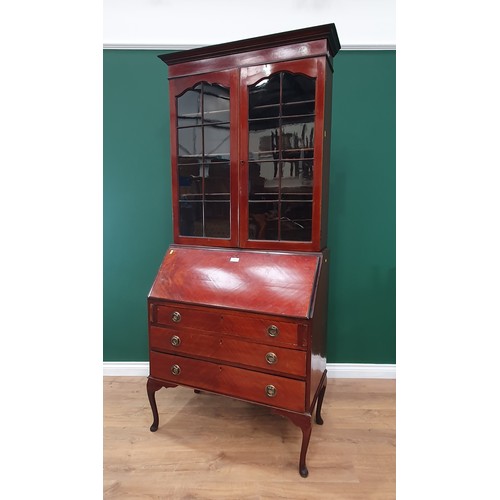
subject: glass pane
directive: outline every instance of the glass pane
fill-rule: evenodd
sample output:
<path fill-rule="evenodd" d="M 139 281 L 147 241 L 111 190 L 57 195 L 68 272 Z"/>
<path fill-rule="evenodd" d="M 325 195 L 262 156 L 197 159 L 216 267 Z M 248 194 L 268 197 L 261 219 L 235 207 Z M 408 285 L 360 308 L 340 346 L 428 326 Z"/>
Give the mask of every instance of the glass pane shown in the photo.
<path fill-rule="evenodd" d="M 216 85 L 203 84 L 203 114 L 205 123 L 224 122 L 230 122 L 229 89 Z"/>
<path fill-rule="evenodd" d="M 279 180 L 278 176 L 279 166 L 279 162 L 249 162 L 249 200 L 277 200 L 279 192 Z"/>
<path fill-rule="evenodd" d="M 202 121 L 201 120 L 201 116 L 196 117 L 196 116 L 192 117 L 178 117 L 178 126 L 181 127 L 192 126 L 201 125 Z"/>
<path fill-rule="evenodd" d="M 197 86 L 181 95 L 177 99 L 177 104 L 178 126 L 192 126 L 201 124 L 201 84 L 198 84 Z"/>
<path fill-rule="evenodd" d="M 202 153 L 202 127 L 190 127 L 178 129 L 178 156 L 185 160 L 190 158 L 195 160 L 196 157 L 201 157 Z"/>
<path fill-rule="evenodd" d="M 313 114 L 315 111 L 314 99 L 315 101 L 315 79 L 304 75 L 297 74 L 283 73 L 282 88 L 283 115 L 296 115 Z"/>
<path fill-rule="evenodd" d="M 191 198 L 193 195 L 197 194 L 201 195 L 201 185 L 200 168 L 200 164 L 184 164 L 180 163 L 178 167 L 179 181 L 179 196 L 181 200 L 185 195 L 190 195 Z"/>
<path fill-rule="evenodd" d="M 282 72 L 262 80 L 249 88 L 249 239 L 311 241 L 312 235 L 313 145 L 314 147 L 315 79 L 304 75 Z"/>
<path fill-rule="evenodd" d="M 270 240 L 278 240 L 278 202 L 255 202 L 251 201 L 249 204 L 249 239 Z"/>
<path fill-rule="evenodd" d="M 283 116 L 296 116 L 313 115 L 315 111 L 315 101 L 314 100 L 310 101 L 302 102 L 287 103 L 283 104 L 282 112 Z"/>
<path fill-rule="evenodd" d="M 303 241 L 311 241 L 312 237 L 312 201 L 301 201 L 297 202 L 282 202 L 281 207 L 280 234 L 280 240 Z"/>
<path fill-rule="evenodd" d="M 202 209 L 203 205 L 201 201 L 195 201 L 186 197 L 186 199 L 182 199 L 179 203 L 179 234 L 183 236 L 196 236 L 201 237 L 203 227 L 202 223 L 203 217 Z"/>
<path fill-rule="evenodd" d="M 230 131 L 229 124 L 225 125 L 206 125 L 203 127 L 204 131 L 204 156 L 221 160 L 225 160 L 229 161 L 230 155 Z"/>
<path fill-rule="evenodd" d="M 249 122 L 249 160 L 263 160 L 278 159 L 279 139 L 279 119 L 273 119 L 271 120 L 258 120 Z"/>
<path fill-rule="evenodd" d="M 179 235 L 184 236 L 223 238 L 230 238 L 230 232 L 230 113 L 229 89 L 216 85 L 201 83 L 177 98 L 178 126 L 179 221 Z"/>
<path fill-rule="evenodd" d="M 312 187 L 305 186 L 302 190 L 298 189 L 284 189 L 282 192 L 281 200 L 284 206 L 285 205 L 290 202 L 293 203 L 312 203 Z M 282 210 L 286 210 L 285 206 Z"/>
<path fill-rule="evenodd" d="M 230 238 L 230 202 L 216 202 L 206 201 L 204 205 L 205 207 L 205 237 L 220 238 Z"/>
<path fill-rule="evenodd" d="M 283 177 L 299 177 L 312 178 L 312 163 L 314 132 L 314 122 L 312 117 L 311 120 L 304 118 L 300 121 L 288 118 L 283 120 L 281 144 L 282 148 L 281 154 L 285 165 L 282 174 Z"/>
<path fill-rule="evenodd" d="M 249 88 L 249 119 L 257 119 L 271 117 L 275 117 L 279 115 L 280 94 L 280 73 L 272 75 L 270 78 L 264 78 Z"/>
<path fill-rule="evenodd" d="M 229 200 L 230 190 L 230 167 L 229 163 L 223 163 L 213 162 L 208 165 L 205 181 L 205 195 L 206 199 Z"/>

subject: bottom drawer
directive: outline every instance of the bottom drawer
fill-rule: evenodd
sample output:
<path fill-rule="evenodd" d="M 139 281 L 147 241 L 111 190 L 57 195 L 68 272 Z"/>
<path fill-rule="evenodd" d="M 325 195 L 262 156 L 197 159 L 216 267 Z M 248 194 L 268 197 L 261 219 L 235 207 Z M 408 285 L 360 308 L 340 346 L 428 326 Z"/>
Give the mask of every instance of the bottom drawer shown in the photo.
<path fill-rule="evenodd" d="M 305 412 L 305 382 L 215 363 L 150 351 L 150 372 L 152 377 L 195 388 L 207 390 L 242 399 L 299 412 Z"/>

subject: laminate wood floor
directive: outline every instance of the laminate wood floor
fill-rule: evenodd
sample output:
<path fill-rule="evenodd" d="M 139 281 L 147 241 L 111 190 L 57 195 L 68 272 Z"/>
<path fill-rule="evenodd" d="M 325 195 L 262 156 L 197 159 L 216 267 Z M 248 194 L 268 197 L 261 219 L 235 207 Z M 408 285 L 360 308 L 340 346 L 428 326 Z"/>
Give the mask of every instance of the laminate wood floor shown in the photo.
<path fill-rule="evenodd" d="M 149 432 L 153 417 L 146 393 L 146 377 L 104 377 L 104 499 L 248 499 L 296 499 L 389 500 L 395 498 L 395 399 L 395 380 L 329 379 L 322 410 L 323 426 L 314 423 L 307 458 L 309 477 L 304 479 L 297 472 L 302 433 L 289 420 L 270 413 L 266 408 L 207 393 L 196 394 L 187 388 L 162 389 L 156 393 L 160 422 L 158 432 Z"/>

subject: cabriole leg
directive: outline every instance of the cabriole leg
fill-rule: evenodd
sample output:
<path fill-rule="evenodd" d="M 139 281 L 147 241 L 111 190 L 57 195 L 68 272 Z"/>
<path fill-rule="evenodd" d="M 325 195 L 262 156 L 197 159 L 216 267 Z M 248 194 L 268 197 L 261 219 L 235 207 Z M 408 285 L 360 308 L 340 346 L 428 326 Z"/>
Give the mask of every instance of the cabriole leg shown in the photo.
<path fill-rule="evenodd" d="M 301 428 L 302 432 L 302 441 L 299 464 L 299 473 L 304 478 L 308 476 L 308 470 L 306 464 L 306 456 L 311 435 L 312 425 L 312 417 L 308 414 L 299 414 L 285 410 L 275 409 L 271 409 L 275 413 L 285 417 L 292 421 L 292 423 Z"/>
<path fill-rule="evenodd" d="M 300 456 L 299 467 L 299 472 L 302 477 L 306 478 L 308 475 L 308 470 L 306 464 L 306 456 L 310 439 L 312 427 L 311 422 L 311 418 L 309 417 L 304 419 L 304 420 L 300 426 L 302 431 L 303 436 Z"/>
<path fill-rule="evenodd" d="M 162 387 L 176 387 L 175 384 L 162 383 L 148 377 L 147 386 L 147 392 L 153 415 L 153 422 L 150 428 L 150 431 L 153 432 L 157 431 L 159 424 L 159 417 L 155 397 L 155 393 Z"/>
<path fill-rule="evenodd" d="M 324 377 L 324 381 L 321 389 L 319 393 L 317 405 L 316 410 L 316 423 L 320 425 L 322 425 L 324 422 L 321 416 L 321 412 L 322 406 L 323 401 L 326 390 L 327 382 L 327 377 Z"/>
<path fill-rule="evenodd" d="M 162 386 L 153 380 L 148 378 L 147 385 L 147 392 L 153 415 L 153 422 L 150 428 L 150 432 L 155 432 L 158 428 L 159 422 L 159 418 L 155 396 L 155 392 L 161 388 Z"/>

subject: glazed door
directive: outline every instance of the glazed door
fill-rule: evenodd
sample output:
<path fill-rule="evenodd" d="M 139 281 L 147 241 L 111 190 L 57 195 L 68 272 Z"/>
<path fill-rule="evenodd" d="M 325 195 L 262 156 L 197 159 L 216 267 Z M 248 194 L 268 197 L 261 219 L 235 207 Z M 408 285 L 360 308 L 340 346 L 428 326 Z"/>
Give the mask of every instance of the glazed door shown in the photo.
<path fill-rule="evenodd" d="M 233 247 L 238 245 L 238 135 L 237 131 L 238 109 L 237 103 L 238 75 L 237 69 L 170 80 L 171 150 L 174 242 L 186 244 Z"/>
<path fill-rule="evenodd" d="M 240 83 L 240 246 L 246 248 L 297 250 L 320 250 L 322 155 L 322 144 L 324 125 L 324 62 L 314 58 L 303 60 L 242 68 Z"/>

